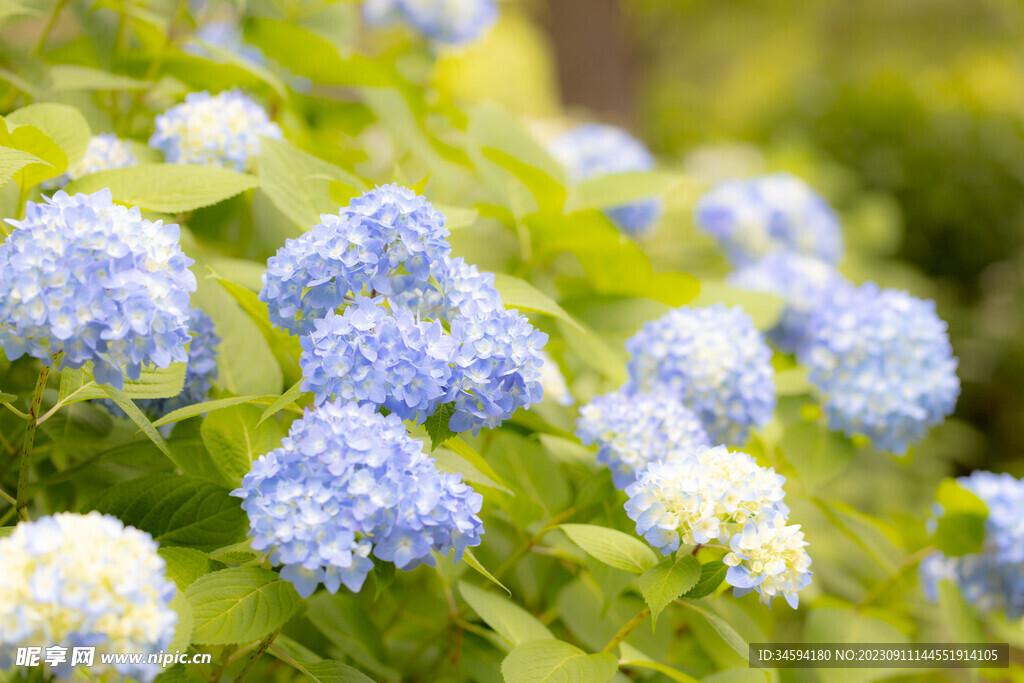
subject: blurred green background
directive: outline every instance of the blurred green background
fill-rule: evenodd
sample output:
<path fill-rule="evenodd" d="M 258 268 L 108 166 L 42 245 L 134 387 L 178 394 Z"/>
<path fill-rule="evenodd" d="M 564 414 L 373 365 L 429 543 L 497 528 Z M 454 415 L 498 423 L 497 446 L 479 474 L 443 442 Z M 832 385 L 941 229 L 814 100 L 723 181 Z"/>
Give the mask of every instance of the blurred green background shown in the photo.
<path fill-rule="evenodd" d="M 538 80 L 556 82 L 557 94 L 497 95 L 525 112 L 544 116 L 551 107 L 545 96 L 560 97 L 569 111 L 627 125 L 670 165 L 681 165 L 699 180 L 785 169 L 800 175 L 824 194 L 842 216 L 848 252 L 841 269 L 856 282 L 868 279 L 937 299 L 940 315 L 949 322 L 964 389 L 955 415 L 975 428 L 957 440 L 954 452 L 959 474 L 978 466 L 1024 474 L 1024 174 L 1024 3 L 1013 0 L 895 0 L 884 2 L 825 1 L 790 3 L 639 0 L 535 0 L 521 7 L 543 31 L 541 41 L 556 59 L 553 73 Z M 669 215 L 662 232 L 695 240 L 685 212 Z M 671 251 L 647 250 L 666 265 L 676 256 Z"/>

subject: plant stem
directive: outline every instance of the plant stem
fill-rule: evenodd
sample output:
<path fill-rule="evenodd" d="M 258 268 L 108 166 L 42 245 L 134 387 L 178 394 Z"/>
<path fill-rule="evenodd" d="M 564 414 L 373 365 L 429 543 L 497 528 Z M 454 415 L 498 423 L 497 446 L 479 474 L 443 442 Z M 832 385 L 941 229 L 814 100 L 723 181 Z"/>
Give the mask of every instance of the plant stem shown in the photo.
<path fill-rule="evenodd" d="M 500 580 L 508 570 L 537 543 L 539 542 L 544 535 L 564 521 L 572 516 L 576 512 L 575 508 L 570 508 L 555 516 L 536 533 L 532 536 L 509 557 L 502 564 L 494 574 L 495 578 Z"/>
<path fill-rule="evenodd" d="M 281 629 L 278 628 L 263 639 L 259 644 L 248 660 L 241 672 L 235 678 L 236 682 L 242 681 L 262 655 L 271 645 Z"/>
<path fill-rule="evenodd" d="M 26 431 L 22 449 L 22 454 L 16 496 L 16 509 L 19 519 L 23 521 L 29 521 L 26 497 L 26 492 L 30 470 L 31 455 L 34 444 L 37 419 L 41 405 L 43 394 L 52 367 L 44 364 L 41 368 L 30 405 Z M 54 354 L 53 366 L 58 366 L 62 354 Z"/>
<path fill-rule="evenodd" d="M 609 653 L 614 652 L 621 642 L 641 623 L 651 614 L 651 608 L 647 607 L 636 615 L 619 630 L 602 650 L 601 653 Z"/>
<path fill-rule="evenodd" d="M 47 23 L 35 46 L 34 51 L 34 55 L 40 55 L 51 32 L 56 22 L 58 16 L 66 3 L 67 0 L 57 0 L 54 5 L 49 15 Z"/>
<path fill-rule="evenodd" d="M 935 552 L 936 548 L 928 546 L 906 557 L 894 573 L 888 577 L 877 583 L 870 589 L 854 607 L 854 611 L 859 611 L 879 597 L 889 588 L 893 585 L 908 571 L 930 555 Z"/>

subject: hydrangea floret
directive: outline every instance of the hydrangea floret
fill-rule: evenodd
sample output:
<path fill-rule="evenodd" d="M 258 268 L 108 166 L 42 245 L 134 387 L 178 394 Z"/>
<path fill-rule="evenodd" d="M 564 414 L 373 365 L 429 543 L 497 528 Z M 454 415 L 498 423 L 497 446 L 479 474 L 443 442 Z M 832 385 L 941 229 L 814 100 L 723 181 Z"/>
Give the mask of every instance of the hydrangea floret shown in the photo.
<path fill-rule="evenodd" d="M 63 353 L 63 367 L 78 368 L 91 361 L 96 381 L 121 389 L 125 375 L 137 381 L 143 365 L 152 364 L 161 368 L 187 360 L 185 345 L 189 340 L 190 296 L 198 283 L 189 268 L 194 262 L 180 250 L 178 226 L 142 219 L 139 209 L 115 205 L 107 188 L 92 194 L 69 195 L 60 190 L 42 203 L 27 202 L 25 219 L 6 221 L 16 228 L 0 248 L 0 342 L 9 361 L 27 354 L 49 364 L 55 354 Z"/>
<path fill-rule="evenodd" d="M 262 107 L 240 91 L 231 90 L 212 95 L 208 91 L 189 93 L 183 103 L 170 108 L 155 118 L 155 131 L 148 141 L 150 146 L 163 152 L 168 163 L 218 166 L 242 172 L 252 169 L 259 154 L 261 137 L 279 139 L 283 137 L 280 127 L 272 121 Z"/>
<path fill-rule="evenodd" d="M 678 450 L 692 450 L 700 446 L 710 446 L 711 442 L 699 418 L 672 396 L 653 394 L 630 394 L 620 390 L 595 397 L 580 409 L 580 415 L 576 422 L 576 434 L 585 445 L 598 444 L 597 462 L 611 468 L 614 486 L 623 490 L 636 479 L 636 472 L 644 468 L 649 462 L 662 459 Z"/>
<path fill-rule="evenodd" d="M 835 305 L 846 298 L 853 287 L 832 265 L 819 259 L 785 251 L 779 251 L 769 254 L 756 263 L 743 267 L 731 274 L 727 280 L 729 284 L 745 289 L 777 295 L 785 301 L 785 306 L 778 321 L 766 336 L 780 349 L 791 354 L 806 344 L 811 318 L 815 312 L 825 307 Z"/>
<path fill-rule="evenodd" d="M 984 471 L 975 471 L 969 476 L 957 479 L 960 485 L 980 498 L 988 508 L 989 514 L 985 524 L 985 538 L 981 552 L 955 557 L 936 552 L 925 559 L 920 566 L 920 574 L 924 590 L 932 601 L 938 600 L 938 583 L 946 578 L 958 586 L 964 598 L 982 612 L 1003 611 L 1008 619 L 1019 619 L 1024 613 L 1024 526 L 1020 523 L 1024 516 L 1024 481 L 1006 473 L 1000 474 Z"/>
<path fill-rule="evenodd" d="M 707 307 L 692 308 L 684 306 L 670 311 L 661 318 L 645 323 L 641 330 L 627 341 L 629 379 L 625 390 L 635 393 L 668 393 L 676 397 L 699 417 L 713 443 L 743 444 L 750 428 L 764 426 L 771 418 L 776 403 L 772 353 L 750 318 L 741 308 L 715 304 Z"/>
<path fill-rule="evenodd" d="M 423 451 L 421 442 L 410 438 L 398 416 L 377 414 L 371 406 L 348 402 L 325 403 L 294 422 L 280 447 L 260 457 L 232 495 L 243 498 L 242 506 L 249 516 L 252 548 L 269 554 L 270 563 L 283 566 L 281 577 L 293 583 L 301 596 L 309 597 L 321 583 L 333 594 L 342 584 L 357 593 L 374 564 L 370 555 L 408 571 L 421 564 L 433 565 L 432 551 L 445 555 L 453 550 L 456 563 L 467 548 L 479 545 L 483 527 L 479 515 L 483 498 L 460 479 L 462 475 L 442 473 Z"/>
<path fill-rule="evenodd" d="M 150 682 L 163 670 L 158 664 L 145 662 L 146 655 L 159 653 L 171 643 L 178 617 L 169 604 L 176 594 L 176 586 L 166 578 L 164 560 L 157 554 L 157 544 L 149 534 L 124 525 L 119 519 L 93 511 L 87 514 L 62 513 L 19 524 L 7 538 L 0 538 L 0 556 L 5 566 L 0 574 L 0 668 L 6 669 L 12 662 L 6 661 L 19 647 L 57 645 L 69 649 L 82 646 L 94 646 L 97 650 L 90 676 L 100 677 L 114 675 Z M 99 653 L 142 653 L 143 663 L 101 663 Z M 67 661 L 49 670 L 60 678 L 70 678 L 75 671 Z"/>
<path fill-rule="evenodd" d="M 812 319 L 808 341 L 799 355 L 800 362 L 808 368 L 808 378 L 823 394 L 830 427 L 851 436 L 862 435 L 868 437 L 876 449 L 901 454 L 924 437 L 931 428 L 941 423 L 954 409 L 960 389 L 946 323 L 937 316 L 934 301 L 918 299 L 902 291 L 878 288 L 874 283 L 867 283 L 829 306 L 822 307 Z"/>
<path fill-rule="evenodd" d="M 207 400 L 214 380 L 218 377 L 217 356 L 217 348 L 221 341 L 217 334 L 213 320 L 201 309 L 193 308 L 190 314 L 190 320 L 188 329 L 191 339 L 188 349 L 188 357 L 183 391 L 175 397 L 158 399 L 137 399 L 136 404 L 149 414 L 161 416 L 178 409 Z"/>
<path fill-rule="evenodd" d="M 818 258 L 829 263 L 837 263 L 843 251 L 842 237 L 838 217 L 823 198 L 799 178 L 785 173 L 780 173 L 743 180 L 727 180 L 716 185 L 699 200 L 695 209 L 695 218 L 699 227 L 717 241 L 736 266 L 751 264 L 773 251 L 788 251 Z"/>
<path fill-rule="evenodd" d="M 783 477 L 770 468 L 761 468 L 749 454 L 729 450 L 723 446 L 693 448 L 680 449 L 659 460 L 653 460 L 637 472 L 636 480 L 624 489 L 629 498 L 625 505 L 626 514 L 636 523 L 636 532 L 665 555 L 677 551 L 681 544 L 692 545 L 717 542 L 727 543 L 730 550 L 724 560 L 730 567 L 725 580 L 741 595 L 755 589 L 765 604 L 781 593 L 792 606 L 797 606 L 797 592 L 810 582 L 810 562 L 799 526 L 785 526 L 788 509 L 784 502 Z"/>
<path fill-rule="evenodd" d="M 586 123 L 573 128 L 552 141 L 549 147 L 552 156 L 564 166 L 573 183 L 610 174 L 652 170 L 655 166 L 655 159 L 641 142 L 622 129 L 614 126 L 592 123 Z M 650 234 L 663 212 L 663 202 L 659 198 L 654 198 L 605 209 L 606 215 L 620 230 L 634 237 L 642 237 Z"/>

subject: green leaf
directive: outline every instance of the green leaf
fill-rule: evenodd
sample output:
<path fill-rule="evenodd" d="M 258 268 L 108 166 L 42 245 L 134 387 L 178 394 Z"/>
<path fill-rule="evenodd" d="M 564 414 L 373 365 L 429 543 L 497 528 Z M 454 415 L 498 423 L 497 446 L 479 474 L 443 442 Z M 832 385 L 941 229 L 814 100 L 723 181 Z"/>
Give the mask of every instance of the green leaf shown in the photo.
<path fill-rule="evenodd" d="M 107 385 L 101 385 L 104 391 L 115 403 L 140 429 L 157 447 L 164 454 L 174 462 L 178 464 L 162 436 L 149 420 L 127 395 Z"/>
<path fill-rule="evenodd" d="M 55 141 L 38 127 L 31 125 L 17 125 L 9 121 L 0 125 L 0 146 L 13 149 L 30 154 L 39 161 L 24 164 L 12 176 L 21 188 L 30 188 L 47 179 L 60 175 L 68 168 L 68 156 Z"/>
<path fill-rule="evenodd" d="M 587 654 L 569 643 L 556 640 L 526 642 L 515 647 L 503 661 L 501 668 L 505 683 L 605 683 L 613 678 L 618 668 L 618 661 L 612 653 Z"/>
<path fill-rule="evenodd" d="M 718 560 L 714 560 L 703 564 L 701 567 L 701 573 L 699 578 L 693 586 L 683 594 L 683 598 L 696 599 L 702 598 L 712 593 L 724 580 L 729 566 Z"/>
<path fill-rule="evenodd" d="M 178 422 L 207 413 L 211 413 L 231 407 L 252 402 L 263 397 L 257 396 L 238 396 L 212 400 L 194 404 L 172 411 L 154 422 L 153 425 L 157 427 Z"/>
<path fill-rule="evenodd" d="M 115 201 L 149 211 L 174 214 L 190 211 L 215 204 L 257 186 L 260 182 L 253 176 L 218 167 L 189 164 L 146 164 L 137 166 L 105 170 L 74 180 L 66 189 L 69 194 L 80 192 L 90 193 L 109 187 Z"/>
<path fill-rule="evenodd" d="M 299 228 L 292 236 L 309 229 L 320 222 L 320 214 L 337 212 L 338 204 L 330 198 L 329 184 L 331 179 L 346 183 L 361 191 L 366 187 L 361 180 L 326 161 L 305 152 L 284 141 L 262 138 L 258 170 L 261 191 L 267 195 L 275 206 Z"/>
<path fill-rule="evenodd" d="M 68 105 L 53 103 L 40 103 L 26 106 L 13 112 L 6 117 L 9 124 L 35 126 L 55 142 L 63 151 L 66 156 L 68 167 L 75 166 L 84 156 L 91 134 L 90 127 L 82 113 L 76 108 Z"/>
<path fill-rule="evenodd" d="M 12 403 L 20 398 L 17 395 L 3 392 L 0 392 L 0 403 Z"/>
<path fill-rule="evenodd" d="M 144 399 L 167 398 L 176 396 L 183 391 L 187 368 L 187 363 L 172 363 L 168 368 L 144 367 L 138 380 L 131 380 L 125 377 L 122 393 L 130 399 Z M 68 405 L 82 401 L 108 397 L 104 386 L 95 383 L 91 376 L 91 365 L 88 364 L 81 369 L 65 368 L 60 371 L 60 381 L 59 400 Z"/>
<path fill-rule="evenodd" d="M 261 415 L 258 425 L 269 419 L 288 406 L 296 402 L 306 393 L 302 390 L 301 386 L 304 380 L 300 380 L 295 383 L 283 394 L 272 403 Z"/>
<path fill-rule="evenodd" d="M 895 645 L 909 643 L 910 639 L 900 630 L 886 621 L 862 614 L 847 608 L 824 607 L 811 610 L 806 617 L 803 640 L 807 643 L 848 643 L 853 644 L 869 642 L 885 643 Z M 907 670 L 899 669 L 870 668 L 842 669 L 842 683 L 863 683 L 890 678 L 898 674 L 905 674 Z"/>
<path fill-rule="evenodd" d="M 648 171 L 611 174 L 584 180 L 570 190 L 566 211 L 571 212 L 589 209 L 601 209 L 619 206 L 663 195 L 675 185 L 683 181 L 684 177 L 677 174 L 661 171 Z"/>
<path fill-rule="evenodd" d="M 192 606 L 194 618 L 193 642 L 210 645 L 245 643 L 261 639 L 282 626 L 299 607 L 301 600 L 293 586 L 273 572 L 254 567 L 241 567 L 224 569 L 200 577 L 186 589 L 185 594 Z"/>
<path fill-rule="evenodd" d="M 731 649 L 742 658 L 747 659 L 749 652 L 749 646 L 746 640 L 728 623 L 720 617 L 707 610 L 685 601 L 681 603 L 682 604 L 701 615 L 729 647 Z"/>
<path fill-rule="evenodd" d="M 495 585 L 499 587 L 503 590 L 511 597 L 511 591 L 487 570 L 474 555 L 471 549 L 466 548 L 463 557 L 464 562 Z"/>
<path fill-rule="evenodd" d="M 191 642 L 191 637 L 194 626 L 194 619 L 191 606 L 184 594 L 179 591 L 170 602 L 168 606 L 177 613 L 178 618 L 171 641 L 167 647 L 168 652 L 187 649 Z"/>
<path fill-rule="evenodd" d="M 431 450 L 435 449 L 440 445 L 452 439 L 457 434 L 450 429 L 449 424 L 450 419 L 455 412 L 454 403 L 443 403 L 438 405 L 434 413 L 428 417 L 424 423 L 424 427 L 431 441 Z"/>
<path fill-rule="evenodd" d="M 301 349 L 298 338 L 273 327 L 269 319 L 269 311 L 267 305 L 259 301 L 258 296 L 255 292 L 235 283 L 215 275 L 214 278 L 241 307 L 258 328 L 269 346 L 283 373 L 286 381 L 296 382 L 302 375 L 299 359 L 301 355 Z"/>
<path fill-rule="evenodd" d="M 576 545 L 597 559 L 613 567 L 634 573 L 641 574 L 657 564 L 657 557 L 649 546 L 633 536 L 617 530 L 595 525 L 579 524 L 563 524 L 559 526 Z"/>
<path fill-rule="evenodd" d="M 698 683 L 697 680 L 673 667 L 653 661 L 646 654 L 624 641 L 619 646 L 621 656 L 620 667 L 641 668 L 656 671 L 679 683 Z"/>
<path fill-rule="evenodd" d="M 42 160 L 27 152 L 7 147 L 0 147 L 0 188 L 24 167 L 30 164 L 46 164 Z"/>
<path fill-rule="evenodd" d="M 484 590 L 465 582 L 459 582 L 459 591 L 468 604 L 483 620 L 513 647 L 527 642 L 541 640 L 554 640 L 554 636 L 536 617 L 506 598 Z"/>
<path fill-rule="evenodd" d="M 310 679 L 321 683 L 373 683 L 372 679 L 356 669 L 341 662 L 330 660 L 324 660 L 310 664 L 302 665 L 303 670 Z"/>
<path fill-rule="evenodd" d="M 507 490 L 509 488 L 507 483 L 491 466 L 484 458 L 460 437 L 456 437 L 446 442 L 446 447 L 457 454 L 482 473 Z"/>
<path fill-rule="evenodd" d="M 446 216 L 445 226 L 448 230 L 453 231 L 472 226 L 476 222 L 479 217 L 479 211 L 471 208 L 443 204 L 433 203 L 434 208 Z"/>
<path fill-rule="evenodd" d="M 616 385 L 624 383 L 628 378 L 626 367 L 626 353 L 608 343 L 595 332 L 587 328 L 582 331 L 571 325 L 559 320 L 557 326 L 568 347 L 577 357 Z"/>
<path fill-rule="evenodd" d="M 163 546 L 188 546 L 200 550 L 209 551 L 243 540 L 248 529 L 248 517 L 240 506 L 240 501 L 229 496 L 227 489 L 195 478 L 169 473 L 158 473 L 122 483 L 100 495 L 88 507 L 102 513 L 111 514 L 128 524 L 149 533 Z"/>
<path fill-rule="evenodd" d="M 148 90 L 156 86 L 154 82 L 141 80 L 95 68 L 69 64 L 54 65 L 50 70 L 51 89 L 55 91 L 93 90 L 111 90 L 115 91 L 136 90 Z"/>
<path fill-rule="evenodd" d="M 652 626 L 656 627 L 657 617 L 666 606 L 694 586 L 701 577 L 701 566 L 693 555 L 685 555 L 681 557 L 672 558 L 645 571 L 639 578 L 639 585 L 642 595 L 651 609 Z"/>
<path fill-rule="evenodd" d="M 202 422 L 200 433 L 204 443 L 215 465 L 221 472 L 229 485 L 238 486 L 245 474 L 249 472 L 254 461 L 260 456 L 280 446 L 283 435 L 276 422 L 258 423 L 262 412 L 259 407 L 251 405 L 235 405 L 209 414 Z"/>
<path fill-rule="evenodd" d="M 760 330 L 767 330 L 772 328 L 778 321 L 785 306 L 785 301 L 780 297 L 763 292 L 753 291 L 731 286 L 719 281 L 713 281 L 702 279 L 700 283 L 700 291 L 689 305 L 697 307 L 710 305 L 719 302 L 731 307 L 737 305 L 750 315 L 755 326 Z"/>
<path fill-rule="evenodd" d="M 943 513 L 937 520 L 936 530 L 933 535 L 933 542 L 940 551 L 949 556 L 960 556 L 981 552 L 985 538 L 985 523 L 989 514 L 987 506 L 977 495 L 961 486 L 955 479 L 948 478 L 939 483 L 934 500 L 943 508 Z"/>
<path fill-rule="evenodd" d="M 984 631 L 972 606 L 966 602 L 958 585 L 948 579 L 943 579 L 937 583 L 938 602 L 943 622 L 956 642 L 965 643 L 982 643 L 986 642 Z"/>
<path fill-rule="evenodd" d="M 817 422 L 798 422 L 788 427 L 779 442 L 779 446 L 786 458 L 795 467 L 800 479 L 809 490 L 813 490 L 834 479 L 843 472 L 856 456 L 856 451 L 849 439 L 840 434 L 833 433 Z"/>
<path fill-rule="evenodd" d="M 562 320 L 577 328 L 580 332 L 584 331 L 580 324 L 552 299 L 529 283 L 513 276 L 502 273 L 495 273 L 494 285 L 500 294 L 505 307 L 542 313 Z"/>
<path fill-rule="evenodd" d="M 202 575 L 224 568 L 223 564 L 213 560 L 204 553 L 193 548 L 168 546 L 160 548 L 157 553 L 165 560 L 167 574 L 176 584 L 179 591 L 183 591 Z"/>

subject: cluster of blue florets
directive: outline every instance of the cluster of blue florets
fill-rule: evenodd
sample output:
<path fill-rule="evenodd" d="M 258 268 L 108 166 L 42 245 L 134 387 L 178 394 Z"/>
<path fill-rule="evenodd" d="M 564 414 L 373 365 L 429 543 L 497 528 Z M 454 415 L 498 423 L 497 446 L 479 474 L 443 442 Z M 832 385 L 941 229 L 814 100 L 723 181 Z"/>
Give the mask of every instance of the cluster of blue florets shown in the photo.
<path fill-rule="evenodd" d="M 315 392 L 315 402 L 319 405 L 334 397 L 384 407 L 404 420 L 413 419 L 421 424 L 448 394 L 456 348 L 454 340 L 444 332 L 440 321 L 418 321 L 410 310 L 399 308 L 393 314 L 385 307 L 385 297 L 368 298 L 356 296 L 354 303 L 346 308 L 342 314 L 328 313 L 326 317 L 316 320 L 313 334 L 302 337 L 304 388 Z"/>
<path fill-rule="evenodd" d="M 188 349 L 188 357 L 183 391 L 176 396 L 168 398 L 135 400 L 138 406 L 151 415 L 164 415 L 175 410 L 207 400 L 214 381 L 218 376 L 217 357 L 217 348 L 221 341 L 216 332 L 213 320 L 199 308 L 192 308 L 188 330 L 191 338 Z"/>
<path fill-rule="evenodd" d="M 771 418 L 776 402 L 771 351 L 747 314 L 738 307 L 729 308 L 722 304 L 699 308 L 680 307 L 655 320 L 647 322 L 625 345 L 629 354 L 627 391 L 663 393 L 676 397 L 699 417 L 713 443 L 743 444 L 750 428 L 764 426 Z"/>
<path fill-rule="evenodd" d="M 985 540 L 982 552 L 952 558 L 937 551 L 921 562 L 920 573 L 925 593 L 933 600 L 937 599 L 937 583 L 945 578 L 957 585 L 965 599 L 983 612 L 1002 610 L 1009 619 L 1017 619 L 1024 615 L 1024 527 L 1021 522 L 1024 517 L 1024 482 L 1008 474 L 996 474 L 984 471 L 976 471 L 969 476 L 959 478 L 958 483 L 981 499 L 988 506 L 989 514 L 985 524 Z"/>
<path fill-rule="evenodd" d="M 498 16 L 497 0 L 365 0 L 363 4 L 363 16 L 368 25 L 383 26 L 400 23 L 410 26 L 427 38 L 439 44 L 462 45 L 478 39 L 494 24 Z"/>
<path fill-rule="evenodd" d="M 745 180 L 727 180 L 716 186 L 699 200 L 696 209 L 696 220 L 699 227 L 716 239 L 734 264 L 740 266 L 754 262 L 773 251 L 787 251 L 815 257 L 830 263 L 837 263 L 842 253 L 842 238 L 838 217 L 825 201 L 801 180 L 788 174 L 776 174 Z"/>
<path fill-rule="evenodd" d="M 829 305 L 819 309 L 812 319 L 807 342 L 798 356 L 808 370 L 808 378 L 825 396 L 825 409 L 831 428 L 852 436 L 857 434 L 867 436 L 877 449 L 901 454 L 923 438 L 930 428 L 941 423 L 954 410 L 960 387 L 946 325 L 937 315 L 934 301 L 917 299 L 902 291 L 881 289 L 869 282 Z"/>
<path fill-rule="evenodd" d="M 564 165 L 573 183 L 604 175 L 637 171 L 646 171 L 655 167 L 655 160 L 642 143 L 620 128 L 592 123 L 587 123 L 578 126 L 555 139 L 549 147 L 552 156 Z M 663 212 L 663 203 L 661 199 L 655 198 L 606 209 L 605 213 L 620 230 L 634 237 L 645 236 L 651 232 Z"/>
<path fill-rule="evenodd" d="M 662 394 L 632 394 L 619 390 L 594 398 L 580 409 L 580 415 L 576 423 L 576 433 L 585 445 L 598 444 L 597 462 L 611 468 L 614 486 L 622 490 L 635 480 L 637 472 L 643 469 L 649 462 L 663 459 L 673 452 L 711 445 L 709 437 L 698 417 L 673 397 Z"/>
<path fill-rule="evenodd" d="M 372 556 L 408 571 L 421 564 L 433 565 L 432 550 L 446 556 L 452 550 L 457 562 L 467 548 L 479 545 L 483 527 L 479 516 L 483 498 L 461 480 L 461 475 L 442 473 L 423 452 L 421 442 L 410 437 L 397 415 L 382 416 L 372 406 L 346 402 L 325 403 L 295 422 L 280 447 L 260 457 L 232 495 L 241 497 L 250 522 L 253 549 L 269 553 L 273 565 L 284 565 L 280 576 L 293 583 L 300 594 L 308 598 L 321 583 L 333 594 L 343 582 L 353 592 L 359 591 L 373 565 Z"/>
<path fill-rule="evenodd" d="M 251 170 L 259 154 L 261 137 L 281 139 L 282 131 L 259 105 L 238 90 L 231 90 L 212 95 L 206 91 L 189 93 L 184 102 L 169 109 L 155 119 L 156 130 L 149 140 L 150 146 L 163 152 L 168 163 L 211 165 L 241 171 Z"/>
<path fill-rule="evenodd" d="M 785 300 L 785 307 L 778 321 L 768 333 L 768 338 L 782 351 L 795 352 L 806 343 L 812 318 L 817 311 L 830 306 L 836 306 L 848 296 L 852 286 L 833 266 L 819 259 L 785 251 L 778 251 L 767 255 L 758 262 L 742 267 L 728 277 L 729 283 L 740 288 L 777 295 Z"/>
<path fill-rule="evenodd" d="M 392 294 L 394 278 L 401 278 L 402 287 L 427 286 L 433 273 L 439 272 L 450 251 L 444 215 L 410 189 L 393 184 L 380 187 L 355 199 L 337 215 L 322 215 L 320 223 L 298 238 L 287 240 L 285 246 L 269 259 L 259 298 L 269 305 L 271 321 L 279 327 L 297 334 L 309 334 L 314 328 L 314 321 L 353 301 L 355 295 Z"/>
<path fill-rule="evenodd" d="M 0 247 L 0 341 L 10 361 L 27 354 L 49 364 L 54 354 L 63 352 L 63 367 L 78 368 L 92 361 L 95 381 L 121 389 L 125 375 L 138 380 L 143 365 L 151 363 L 161 368 L 187 360 L 185 345 L 189 340 L 190 295 L 198 283 L 189 268 L 194 262 L 180 250 L 178 226 L 143 219 L 138 209 L 115 205 L 107 188 L 96 193 L 70 196 L 61 190 L 41 204 L 28 201 L 24 220 L 8 220 L 16 229 Z"/>
<path fill-rule="evenodd" d="M 83 157 L 63 174 L 44 183 L 44 188 L 49 189 L 59 188 L 76 179 L 97 172 L 136 165 L 139 161 L 132 151 L 130 143 L 120 139 L 115 134 L 102 134 L 91 137 Z"/>
<path fill-rule="evenodd" d="M 268 304 L 273 324 L 302 335 L 304 390 L 315 392 L 317 404 L 337 397 L 382 407 L 421 423 L 442 403 L 454 404 L 448 427 L 458 432 L 495 427 L 517 410 L 542 400 L 540 352 L 547 338 L 515 310 L 505 310 L 492 275 L 451 256 L 444 216 L 411 190 L 388 184 L 355 199 L 336 216 L 327 216 L 309 233 L 290 241 L 269 260 L 259 298 Z"/>

